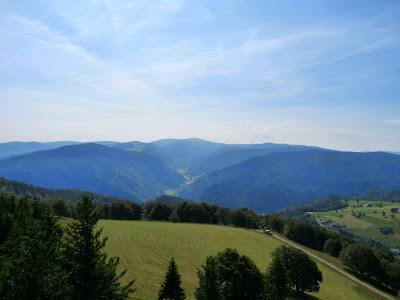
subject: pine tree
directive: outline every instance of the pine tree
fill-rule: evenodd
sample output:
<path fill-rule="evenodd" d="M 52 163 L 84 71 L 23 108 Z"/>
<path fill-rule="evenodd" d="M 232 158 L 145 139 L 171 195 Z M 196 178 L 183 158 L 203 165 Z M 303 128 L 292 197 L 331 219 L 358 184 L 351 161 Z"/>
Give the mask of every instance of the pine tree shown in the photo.
<path fill-rule="evenodd" d="M 198 270 L 199 283 L 199 287 L 195 290 L 195 298 L 198 300 L 217 300 L 221 299 L 220 283 L 218 280 L 218 273 L 217 275 L 218 269 L 218 263 L 214 256 L 208 256 L 206 262 L 206 264 L 202 266 L 200 270 Z"/>
<path fill-rule="evenodd" d="M 160 290 L 158 300 L 181 300 L 185 299 L 185 295 L 184 291 L 181 286 L 181 277 L 177 270 L 177 266 L 173 258 L 172 258 L 165 276 L 164 282 L 163 282 Z"/>
<path fill-rule="evenodd" d="M 55 221 L 48 207 L 43 203 L 29 201 L 25 199 L 18 200 L 18 205 L 21 209 L 16 216 L 9 211 L 12 222 L 12 228 L 4 242 L 0 244 L 0 299 L 41 299 L 45 300 L 50 299 L 63 299 L 67 298 L 67 287 L 64 280 L 64 275 L 59 268 L 62 257 L 60 249 L 62 234 L 62 229 Z"/>
<path fill-rule="evenodd" d="M 284 299 L 288 296 L 290 289 L 289 287 L 287 273 L 283 264 L 279 257 L 274 257 L 272 262 L 268 269 L 266 277 L 266 289 L 267 299 L 275 300 L 279 300 Z"/>
<path fill-rule="evenodd" d="M 117 274 L 117 267 L 119 263 L 119 259 L 115 257 L 108 258 L 103 250 L 106 244 L 107 238 L 100 238 L 102 230 L 96 230 L 96 225 L 98 221 L 98 214 L 90 196 L 84 196 L 77 206 L 77 218 L 66 230 L 65 263 L 65 268 L 68 274 L 68 282 L 71 287 L 71 298 L 80 300 L 103 299 L 127 299 L 128 296 L 136 290 L 133 287 L 133 281 L 129 282 L 126 286 L 121 286 L 119 280 L 127 271 Z"/>

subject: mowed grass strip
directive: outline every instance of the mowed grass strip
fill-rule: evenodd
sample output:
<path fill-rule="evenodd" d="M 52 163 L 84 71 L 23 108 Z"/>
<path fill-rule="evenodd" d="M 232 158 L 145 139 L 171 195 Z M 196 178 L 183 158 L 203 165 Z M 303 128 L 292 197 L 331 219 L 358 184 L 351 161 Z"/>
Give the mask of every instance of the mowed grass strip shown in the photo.
<path fill-rule="evenodd" d="M 326 217 L 326 219 L 330 220 L 338 224 L 345 225 L 348 227 L 353 228 L 366 229 L 373 226 L 374 225 L 365 220 L 359 219 L 350 215 L 346 215 L 341 218 L 340 217 L 330 216 Z"/>
<path fill-rule="evenodd" d="M 157 299 L 157 292 L 163 279 L 166 268 L 171 257 L 175 258 L 183 280 L 183 286 L 189 299 L 194 299 L 194 291 L 198 284 L 197 269 L 204 263 L 207 256 L 212 255 L 227 248 L 235 248 L 242 254 L 248 255 L 258 266 L 263 273 L 271 261 L 271 254 L 274 249 L 283 244 L 272 237 L 248 230 L 223 226 L 161 222 L 101 220 L 98 225 L 103 228 L 103 234 L 109 238 L 106 250 L 110 255 L 120 256 L 120 268 L 129 270 L 124 277 L 124 281 L 135 279 L 137 290 L 133 299 Z M 324 279 L 321 290 L 316 296 L 320 299 L 381 299 L 372 292 L 348 279 L 322 264 L 318 264 L 323 273 Z"/>

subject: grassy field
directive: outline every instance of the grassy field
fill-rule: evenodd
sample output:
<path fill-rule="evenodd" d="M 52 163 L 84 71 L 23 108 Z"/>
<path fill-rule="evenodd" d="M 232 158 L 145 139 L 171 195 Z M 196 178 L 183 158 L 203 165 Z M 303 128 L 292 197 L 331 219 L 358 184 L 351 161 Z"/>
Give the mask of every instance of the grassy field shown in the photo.
<path fill-rule="evenodd" d="M 314 213 L 321 220 L 328 219 L 338 224 L 345 225 L 354 235 L 366 238 L 370 238 L 380 242 L 390 247 L 400 248 L 400 204 L 391 202 L 349 201 L 349 207 L 341 210 L 335 210 L 333 211 Z M 393 229 L 393 234 L 383 234 L 379 229 L 384 227 L 389 227 Z M 391 208 L 398 208 L 399 213 L 392 213 Z M 370 208 L 366 206 L 370 204 Z"/>
<path fill-rule="evenodd" d="M 237 228 L 209 225 L 173 223 L 137 221 L 122 221 L 102 220 L 99 225 L 103 228 L 104 235 L 109 237 L 107 248 L 109 254 L 119 256 L 121 260 L 121 269 L 128 269 L 124 280 L 136 279 L 137 290 L 133 299 L 157 299 L 157 293 L 163 278 L 168 262 L 172 256 L 176 259 L 180 272 L 183 278 L 183 286 L 189 299 L 194 299 L 194 291 L 198 283 L 197 280 L 196 269 L 204 263 L 207 256 L 214 254 L 228 247 L 235 248 L 242 254 L 246 254 L 253 259 L 264 273 L 271 260 L 271 252 L 282 243 L 272 237 L 256 232 Z M 324 279 L 320 292 L 315 295 L 318 299 L 381 299 L 363 287 L 351 281 L 329 268 L 319 264 L 320 269 L 322 270 Z"/>

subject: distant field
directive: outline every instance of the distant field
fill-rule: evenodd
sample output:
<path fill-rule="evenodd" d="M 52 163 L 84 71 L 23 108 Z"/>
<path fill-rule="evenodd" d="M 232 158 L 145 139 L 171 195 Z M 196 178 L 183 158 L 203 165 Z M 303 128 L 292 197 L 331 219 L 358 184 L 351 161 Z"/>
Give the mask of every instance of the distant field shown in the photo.
<path fill-rule="evenodd" d="M 107 250 L 110 254 L 119 256 L 121 260 L 121 268 L 128 270 L 124 280 L 136 279 L 137 290 L 133 299 L 157 299 L 157 292 L 162 281 L 167 264 L 172 256 L 176 259 L 180 272 L 183 278 L 183 285 L 189 299 L 194 299 L 194 291 L 198 283 L 196 273 L 196 269 L 204 263 L 206 256 L 214 254 L 228 247 L 235 248 L 241 253 L 250 256 L 264 273 L 271 260 L 271 252 L 282 243 L 269 236 L 259 233 L 237 228 L 209 225 L 173 223 L 137 221 L 123 221 L 101 220 L 100 225 L 104 230 L 104 235 L 109 237 Z M 331 299 L 335 300 L 344 299 L 381 299 L 360 285 L 356 284 L 329 268 L 318 264 L 323 273 L 324 279 L 321 290 L 316 296 L 320 299 Z"/>
<path fill-rule="evenodd" d="M 349 207 L 341 210 L 336 210 L 325 212 L 319 212 L 314 214 L 321 220 L 329 219 L 335 223 L 347 226 L 350 231 L 355 235 L 365 238 L 370 238 L 380 242 L 390 247 L 400 248 L 400 204 L 391 202 L 361 201 L 349 201 Z M 380 228 L 393 228 L 393 233 L 384 235 L 380 230 Z M 399 212 L 395 213 L 390 212 L 392 208 L 398 208 Z"/>

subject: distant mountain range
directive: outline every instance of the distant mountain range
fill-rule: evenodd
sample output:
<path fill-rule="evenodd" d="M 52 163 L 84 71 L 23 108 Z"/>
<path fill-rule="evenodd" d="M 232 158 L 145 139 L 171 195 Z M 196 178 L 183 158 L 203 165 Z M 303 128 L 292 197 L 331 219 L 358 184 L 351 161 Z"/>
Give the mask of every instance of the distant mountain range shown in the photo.
<path fill-rule="evenodd" d="M 267 143 L 261 144 L 226 144 L 194 139 L 166 139 L 148 143 L 136 141 L 124 142 L 103 141 L 94 143 L 69 142 L 35 143 L 12 142 L 0 144 L 0 176 L 48 188 L 59 189 L 79 189 L 139 201 L 143 201 L 157 197 L 168 191 L 189 199 L 206 201 L 232 208 L 249 207 L 261 212 L 275 210 L 301 203 L 326 195 L 355 196 L 373 189 L 397 190 L 400 185 L 400 155 L 381 152 L 362 153 L 358 152 L 344 152 L 306 146 Z"/>
<path fill-rule="evenodd" d="M 30 153 L 35 151 L 55 149 L 61 147 L 71 145 L 75 145 L 82 144 L 82 142 L 70 141 L 63 141 L 47 142 L 43 143 L 39 142 L 21 142 L 17 141 L 13 142 L 0 143 L 0 159 L 7 158 L 13 156 Z M 94 143 L 102 145 L 110 146 L 118 142 L 106 141 L 97 141 Z"/>
<path fill-rule="evenodd" d="M 64 146 L 69 145 L 77 144 L 76 142 L 68 141 L 60 141 L 58 142 L 41 143 L 39 142 L 14 142 L 0 143 L 0 159 L 9 157 L 33 152 L 43 150 L 53 149 Z"/>
<path fill-rule="evenodd" d="M 263 144 L 242 144 L 224 145 L 220 145 L 217 150 L 208 155 L 206 155 L 199 159 L 193 162 L 189 168 L 188 173 L 193 176 L 205 174 L 228 167 L 247 160 L 253 157 L 263 156 L 275 152 L 285 152 L 298 151 L 308 149 L 312 149 L 315 147 L 293 145 L 279 144 L 265 143 Z"/>
<path fill-rule="evenodd" d="M 335 194 L 345 197 L 355 196 L 366 191 L 379 188 L 390 190 L 396 190 L 400 185 L 400 156 L 382 152 L 368 153 L 344 152 L 328 150 L 302 150 L 304 151 L 278 152 L 259 157 L 255 157 L 235 165 L 203 176 L 185 188 L 180 195 L 192 199 L 209 201 L 222 206 L 237 207 L 245 206 L 260 211 L 271 211 L 297 204 L 326 195 Z"/>
<path fill-rule="evenodd" d="M 45 199 L 62 199 L 66 201 L 74 203 L 80 200 L 83 195 L 89 195 L 93 197 L 96 201 L 103 202 L 126 201 L 126 199 L 122 199 L 114 196 L 110 196 L 93 193 L 86 191 L 74 189 L 48 189 L 28 184 L 21 182 L 0 177 L 0 192 L 12 193 L 18 196 L 29 196 L 34 198 Z"/>
<path fill-rule="evenodd" d="M 39 151 L 14 157 L 0 161 L 0 176 L 48 188 L 70 188 L 86 190 L 93 192 L 141 201 L 161 195 L 166 189 L 175 187 L 183 182 L 183 176 L 168 167 L 155 157 L 139 152 L 130 152 L 110 147 L 92 143 L 60 147 L 56 149 Z"/>

